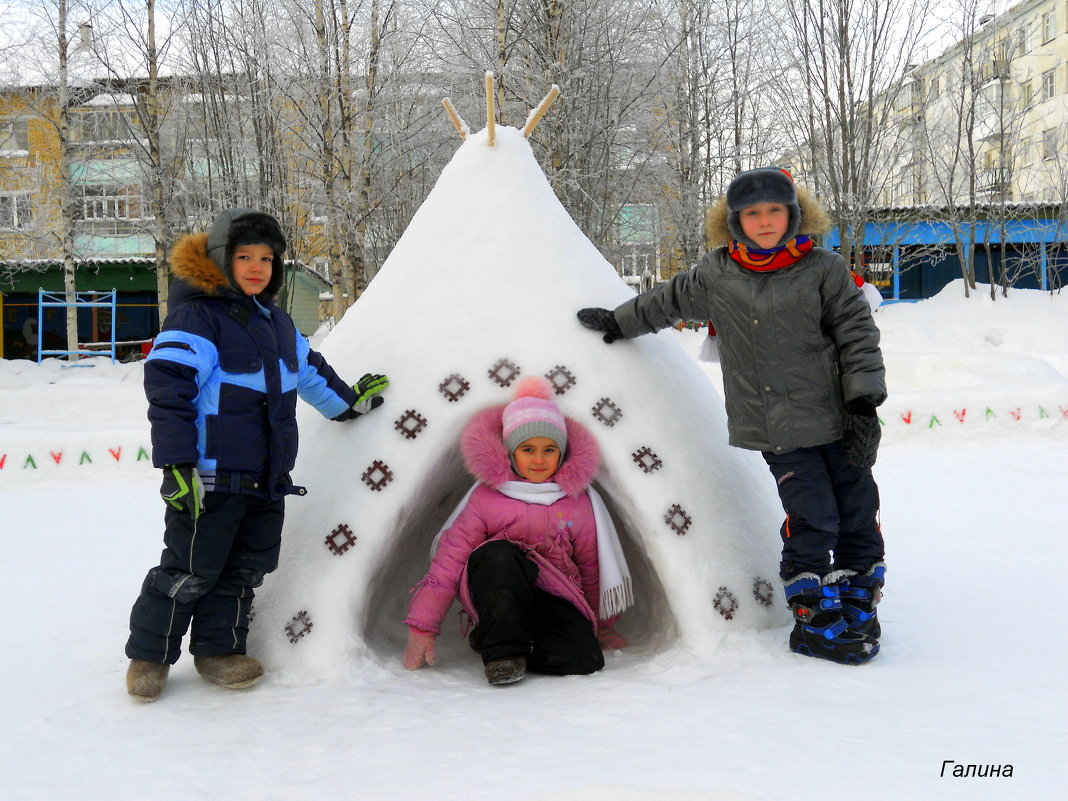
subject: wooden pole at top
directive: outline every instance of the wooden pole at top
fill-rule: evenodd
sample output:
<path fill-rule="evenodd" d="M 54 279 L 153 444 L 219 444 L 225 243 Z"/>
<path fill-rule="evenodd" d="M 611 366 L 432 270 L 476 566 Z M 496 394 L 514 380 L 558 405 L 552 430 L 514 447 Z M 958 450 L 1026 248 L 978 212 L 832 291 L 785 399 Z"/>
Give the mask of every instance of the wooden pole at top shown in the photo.
<path fill-rule="evenodd" d="M 487 71 L 485 80 L 486 88 L 487 121 L 488 139 L 488 146 L 493 147 L 495 143 L 495 126 L 494 103 L 494 76 L 493 72 Z"/>
<path fill-rule="evenodd" d="M 560 90 L 558 86 L 554 84 L 546 95 L 538 105 L 530 114 L 526 123 L 522 131 L 522 135 L 528 139 L 540 120 L 550 106 L 560 94 Z"/>
<path fill-rule="evenodd" d="M 462 140 L 466 140 L 467 136 L 467 125 L 459 116 L 455 108 L 452 103 L 450 98 L 443 98 L 442 103 L 449 117 Z"/>

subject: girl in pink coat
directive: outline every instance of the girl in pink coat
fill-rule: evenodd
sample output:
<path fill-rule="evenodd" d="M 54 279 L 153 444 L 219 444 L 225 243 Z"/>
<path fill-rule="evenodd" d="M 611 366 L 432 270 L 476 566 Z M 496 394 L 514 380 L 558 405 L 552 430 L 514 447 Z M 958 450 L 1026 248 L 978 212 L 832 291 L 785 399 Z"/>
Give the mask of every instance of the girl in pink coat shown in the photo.
<path fill-rule="evenodd" d="M 616 618 L 632 601 L 630 578 L 610 515 L 591 484 L 599 468 L 600 454 L 594 438 L 577 422 L 563 416 L 552 400 L 550 382 L 538 377 L 519 382 L 513 402 L 481 411 L 467 426 L 460 441 L 466 466 L 478 481 L 439 534 L 429 570 L 414 594 L 405 620 L 410 632 L 403 665 L 412 670 L 436 663 L 435 640 L 446 612 L 456 596 L 476 624 L 469 641 L 481 656 L 490 684 L 507 684 L 521 680 L 527 670 L 556 675 L 589 674 L 604 666 L 601 648 L 622 648 L 627 642 L 612 629 Z"/>

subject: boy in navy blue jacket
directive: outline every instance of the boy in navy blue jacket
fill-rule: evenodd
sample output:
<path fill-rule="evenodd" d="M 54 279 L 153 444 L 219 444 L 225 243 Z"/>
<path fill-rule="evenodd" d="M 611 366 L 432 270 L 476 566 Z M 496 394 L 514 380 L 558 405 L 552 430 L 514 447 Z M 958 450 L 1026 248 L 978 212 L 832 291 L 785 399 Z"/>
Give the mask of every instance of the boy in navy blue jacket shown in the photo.
<path fill-rule="evenodd" d="M 132 698 L 149 702 L 159 697 L 170 666 L 179 658 L 182 638 L 191 625 L 189 648 L 199 674 L 232 689 L 252 686 L 263 676 L 263 665 L 245 653 L 253 591 L 278 564 L 285 495 L 306 493 L 289 479 L 297 451 L 296 397 L 300 397 L 330 419 L 350 420 L 381 405 L 386 376 L 366 374 L 354 387 L 343 382 L 273 301 L 284 280 L 282 256 L 287 244 L 277 220 L 264 212 L 233 208 L 217 216 L 209 233 L 192 234 L 180 239 L 171 252 L 172 282 L 169 313 L 144 366 L 144 383 L 149 405 L 154 465 L 163 469 L 162 497 L 166 501 L 164 549 L 159 565 L 148 572 L 131 614 L 126 688 Z"/>

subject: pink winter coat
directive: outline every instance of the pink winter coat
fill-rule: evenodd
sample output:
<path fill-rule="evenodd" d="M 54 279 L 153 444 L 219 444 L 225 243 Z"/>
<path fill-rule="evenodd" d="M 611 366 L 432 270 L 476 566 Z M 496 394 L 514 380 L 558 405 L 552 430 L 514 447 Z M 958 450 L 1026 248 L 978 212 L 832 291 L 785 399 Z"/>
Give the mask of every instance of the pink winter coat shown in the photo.
<path fill-rule="evenodd" d="M 438 634 L 449 605 L 458 596 L 465 611 L 478 622 L 467 585 L 467 560 L 476 548 L 491 540 L 505 539 L 518 545 L 539 568 L 535 586 L 572 603 L 596 626 L 599 603 L 599 578 L 596 530 L 591 502 L 586 491 L 599 469 L 600 451 L 593 437 L 576 421 L 566 418 L 568 441 L 565 459 L 553 479 L 567 495 L 548 507 L 509 498 L 495 489 L 506 482 L 522 480 L 513 470 L 502 440 L 502 405 L 479 412 L 464 430 L 460 447 L 467 468 L 479 482 L 461 513 L 442 535 L 428 571 L 412 597 L 405 624 Z"/>

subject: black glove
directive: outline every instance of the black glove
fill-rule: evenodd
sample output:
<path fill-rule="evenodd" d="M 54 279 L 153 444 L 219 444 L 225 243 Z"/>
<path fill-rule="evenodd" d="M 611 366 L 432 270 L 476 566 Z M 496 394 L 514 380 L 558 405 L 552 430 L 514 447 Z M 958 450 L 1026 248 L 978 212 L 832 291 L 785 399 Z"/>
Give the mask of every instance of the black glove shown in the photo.
<path fill-rule="evenodd" d="M 201 479 L 195 465 L 189 464 L 180 465 L 168 465 L 163 468 L 163 480 L 160 490 L 161 497 L 173 508 L 189 512 L 195 522 L 203 510 L 205 490 Z"/>
<path fill-rule="evenodd" d="M 623 338 L 623 334 L 615 319 L 613 311 L 595 307 L 582 309 L 576 314 L 582 325 L 589 329 L 604 332 L 603 341 L 608 344 Z"/>
<path fill-rule="evenodd" d="M 881 427 L 874 405 L 862 400 L 855 400 L 848 403 L 843 442 L 854 465 L 863 468 L 870 468 L 875 464 L 881 436 Z"/>

